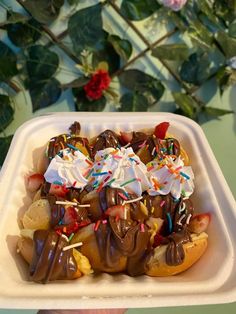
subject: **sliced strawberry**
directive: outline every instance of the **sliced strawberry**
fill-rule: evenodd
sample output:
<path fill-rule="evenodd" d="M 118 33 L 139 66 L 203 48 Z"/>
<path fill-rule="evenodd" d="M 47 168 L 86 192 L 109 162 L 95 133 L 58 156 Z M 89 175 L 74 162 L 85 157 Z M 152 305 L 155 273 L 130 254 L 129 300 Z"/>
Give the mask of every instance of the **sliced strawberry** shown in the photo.
<path fill-rule="evenodd" d="M 40 187 L 43 184 L 44 180 L 44 176 L 42 174 L 36 173 L 32 175 L 30 175 L 27 179 L 27 190 L 31 192 L 36 192 Z"/>
<path fill-rule="evenodd" d="M 155 248 L 158 246 L 163 245 L 161 244 L 165 244 L 166 241 L 165 236 L 164 238 L 161 234 L 157 233 L 154 237 L 154 241 L 153 246 Z"/>
<path fill-rule="evenodd" d="M 202 232 L 206 231 L 207 228 L 210 222 L 211 216 L 209 213 L 205 213 L 203 214 L 199 214 L 194 216 L 191 220 L 188 226 L 188 228 L 191 232 L 199 234 Z"/>
<path fill-rule="evenodd" d="M 123 145 L 125 145 L 131 142 L 133 138 L 133 132 L 120 132 L 120 140 Z"/>
<path fill-rule="evenodd" d="M 109 208 L 105 211 L 105 214 L 109 216 L 118 217 L 121 219 L 127 219 L 126 217 L 127 215 L 125 206 L 121 205 L 116 205 L 114 206 L 113 206 Z"/>
<path fill-rule="evenodd" d="M 64 185 L 51 184 L 50 187 L 49 194 L 50 194 L 60 197 L 65 197 L 66 195 L 69 191 Z"/>
<path fill-rule="evenodd" d="M 168 123 L 170 122 L 163 122 L 159 124 L 155 127 L 154 134 L 157 138 L 161 139 L 165 139 L 166 134 L 167 130 L 168 129 L 170 124 Z"/>
<path fill-rule="evenodd" d="M 70 206 L 72 207 L 68 207 L 65 209 L 65 213 L 63 219 L 63 224 L 69 224 L 76 221 L 78 217 L 77 212 L 74 207 Z"/>

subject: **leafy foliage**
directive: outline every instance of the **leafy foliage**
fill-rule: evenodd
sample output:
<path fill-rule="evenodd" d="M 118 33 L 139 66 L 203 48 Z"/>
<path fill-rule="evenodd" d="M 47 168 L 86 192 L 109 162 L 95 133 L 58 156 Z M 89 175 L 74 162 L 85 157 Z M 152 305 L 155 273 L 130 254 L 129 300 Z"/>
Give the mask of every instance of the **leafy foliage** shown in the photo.
<path fill-rule="evenodd" d="M 186 44 L 181 43 L 179 44 L 170 44 L 158 46 L 157 48 L 153 49 L 152 54 L 154 56 L 161 59 L 171 60 L 178 61 L 186 60 L 189 54 L 189 50 Z"/>
<path fill-rule="evenodd" d="M 18 72 L 16 65 L 17 61 L 15 53 L 4 43 L 1 40 L 0 42 L 0 81 L 7 81 L 17 74 Z"/>
<path fill-rule="evenodd" d="M 12 108 L 9 97 L 6 95 L 1 95 L 0 93 L 0 131 L 4 130 L 13 120 L 14 113 L 14 109 Z"/>
<path fill-rule="evenodd" d="M 73 44 L 74 50 L 79 55 L 84 49 L 94 51 L 102 49 L 105 37 L 105 33 L 103 30 L 102 15 L 101 17 L 102 8 L 101 3 L 93 6 L 80 10 L 70 17 L 68 24 L 68 32 Z"/>
<path fill-rule="evenodd" d="M 134 69 L 130 70 L 127 70 L 122 73 L 119 77 L 119 79 L 122 85 L 128 89 L 137 93 L 138 92 L 149 99 L 149 103 L 150 105 L 159 100 L 162 96 L 164 92 L 164 87 L 162 83 L 158 80 L 147 74 L 142 72 L 142 71 Z"/>
<path fill-rule="evenodd" d="M 127 18 L 131 20 L 138 21 L 144 19 L 148 17 L 161 7 L 160 6 L 156 0 L 123 0 L 121 6 L 121 13 Z"/>
<path fill-rule="evenodd" d="M 120 111 L 128 112 L 143 111 L 147 111 L 148 109 L 149 104 L 147 98 L 141 94 L 137 92 L 133 93 L 127 93 L 122 96 L 120 102 L 121 102 L 121 106 Z"/>
<path fill-rule="evenodd" d="M 108 41 L 113 47 L 117 53 L 123 60 L 127 61 L 130 57 L 132 53 L 132 47 L 131 43 L 127 40 L 122 39 L 118 36 L 116 35 L 109 35 L 108 37 Z"/>
<path fill-rule="evenodd" d="M 13 136 L 11 134 L 10 136 L 4 137 L 0 137 L 0 153 L 1 151 L 0 158 L 0 166 L 2 166 L 8 151 L 11 141 Z"/>
<path fill-rule="evenodd" d="M 21 1 L 21 5 L 31 14 L 34 19 L 40 23 L 44 24 L 48 24 L 54 21 L 58 16 L 60 12 L 60 10 L 64 3 L 64 0 L 23 0 L 25 1 Z"/>
<path fill-rule="evenodd" d="M 31 20 L 25 20 L 14 23 L 9 23 L 6 28 L 7 29 L 7 33 L 9 38 L 13 44 L 19 47 L 24 47 L 29 46 L 36 42 L 41 36 L 40 28 L 40 24 L 35 20 L 33 19 L 29 19 Z M 10 18 L 13 16 L 11 15 L 8 17 Z"/>
<path fill-rule="evenodd" d="M 180 70 L 180 76 L 183 81 L 196 85 L 200 85 L 209 77 L 210 73 L 210 61 L 208 57 L 208 53 L 204 52 L 202 53 L 194 53 L 190 55 L 188 60 L 183 62 L 183 63 Z"/>
<path fill-rule="evenodd" d="M 97 100 L 92 101 L 87 98 L 82 86 L 79 88 L 73 88 L 73 94 L 75 97 L 75 102 L 77 111 L 95 111 L 100 112 L 98 111 L 103 111 L 106 105 L 106 99 L 104 96 Z"/>

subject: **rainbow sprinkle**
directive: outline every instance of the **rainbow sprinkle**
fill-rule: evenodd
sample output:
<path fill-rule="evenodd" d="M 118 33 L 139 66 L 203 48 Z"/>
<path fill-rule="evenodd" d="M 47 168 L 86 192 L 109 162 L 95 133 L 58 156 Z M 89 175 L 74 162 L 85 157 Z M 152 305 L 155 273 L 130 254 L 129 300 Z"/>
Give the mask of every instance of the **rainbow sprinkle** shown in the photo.
<path fill-rule="evenodd" d="M 181 175 L 188 180 L 189 179 L 191 178 L 186 174 L 182 172 L 180 172 L 180 176 Z"/>
<path fill-rule="evenodd" d="M 102 172 L 98 173 L 93 173 L 92 176 L 99 176 L 108 174 L 108 172 Z"/>
<path fill-rule="evenodd" d="M 173 228 L 171 216 L 169 212 L 165 215 L 167 215 L 168 224 L 168 228 L 170 233 L 172 232 L 172 226 Z"/>
<path fill-rule="evenodd" d="M 120 185 L 122 187 L 133 182 L 137 180 L 138 179 L 135 178 L 131 179 L 125 182 Z"/>

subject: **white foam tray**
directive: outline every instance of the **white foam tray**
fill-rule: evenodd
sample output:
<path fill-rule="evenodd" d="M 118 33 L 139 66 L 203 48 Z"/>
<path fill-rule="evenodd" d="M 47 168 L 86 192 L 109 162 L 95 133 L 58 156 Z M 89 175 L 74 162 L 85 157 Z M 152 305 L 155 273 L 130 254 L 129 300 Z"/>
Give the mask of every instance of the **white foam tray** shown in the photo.
<path fill-rule="evenodd" d="M 236 301 L 236 264 L 235 260 L 236 252 L 236 211 L 235 202 L 203 132 L 201 128 L 193 121 L 184 117 L 168 113 L 60 113 L 47 115 L 32 119 L 20 127 L 15 135 L 0 175 L 0 189 L 1 193 L 0 210 L 0 276 L 1 280 L 0 291 L 0 308 L 9 308 L 40 309 L 47 308 L 73 309 L 86 308 L 118 308 L 153 307 L 220 303 L 226 303 Z M 82 134 L 89 137 L 94 136 L 109 127 L 115 131 L 124 130 L 136 130 L 154 126 L 163 121 L 169 121 L 171 125 L 169 132 L 174 135 L 188 152 L 195 175 L 195 183 L 196 187 L 193 197 L 196 212 L 211 212 L 212 218 L 209 230 L 209 246 L 207 251 L 200 261 L 190 269 L 182 274 L 167 278 L 153 278 L 146 276 L 132 278 L 125 275 L 112 275 L 104 274 L 94 277 L 86 277 L 73 281 L 54 282 L 44 285 L 27 281 L 27 267 L 16 252 L 16 237 L 19 233 L 19 227 L 17 221 L 18 214 L 30 204 L 31 200 L 27 194 L 24 183 L 24 176 L 34 168 L 37 157 L 42 152 L 42 148 L 51 137 L 68 131 L 68 127 L 76 120 L 81 123 Z"/>

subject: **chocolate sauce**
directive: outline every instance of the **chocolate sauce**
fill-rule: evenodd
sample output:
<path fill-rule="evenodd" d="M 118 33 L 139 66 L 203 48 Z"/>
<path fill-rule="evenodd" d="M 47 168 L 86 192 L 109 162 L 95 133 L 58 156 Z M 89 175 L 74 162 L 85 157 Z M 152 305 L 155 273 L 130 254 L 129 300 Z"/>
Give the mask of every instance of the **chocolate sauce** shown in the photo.
<path fill-rule="evenodd" d="M 190 235 L 186 229 L 185 228 L 180 231 L 176 233 L 172 233 L 168 238 L 170 242 L 169 243 L 167 247 L 166 254 L 166 264 L 172 266 L 174 266 L 182 264 L 184 260 L 185 256 L 183 245 L 184 244 L 190 241 L 191 241 L 191 239 Z"/>
<path fill-rule="evenodd" d="M 64 201 L 64 199 L 56 197 L 57 196 L 51 195 L 49 194 L 47 197 L 48 200 L 51 208 L 51 217 L 50 224 L 52 228 L 59 224 L 59 223 L 64 216 L 65 212 L 65 210 L 64 205 L 56 204 L 56 201 Z"/>
<path fill-rule="evenodd" d="M 53 231 L 45 230 L 36 230 L 34 233 L 34 250 L 32 262 L 31 262 L 29 271 L 30 273 L 30 279 L 37 282 L 47 283 L 49 281 L 59 279 L 73 279 L 75 274 L 77 271 L 77 264 L 75 259 L 73 255 L 73 250 L 63 251 L 63 248 L 68 245 L 68 241 Z"/>
<path fill-rule="evenodd" d="M 119 138 L 118 140 L 118 135 L 114 132 L 110 130 L 106 130 L 100 134 L 97 138 L 92 151 L 94 157 L 97 151 L 102 150 L 109 147 L 114 148 L 120 147 Z"/>
<path fill-rule="evenodd" d="M 79 135 L 81 130 L 81 126 L 79 122 L 75 121 L 69 128 L 71 135 L 75 135 L 77 136 Z"/>

